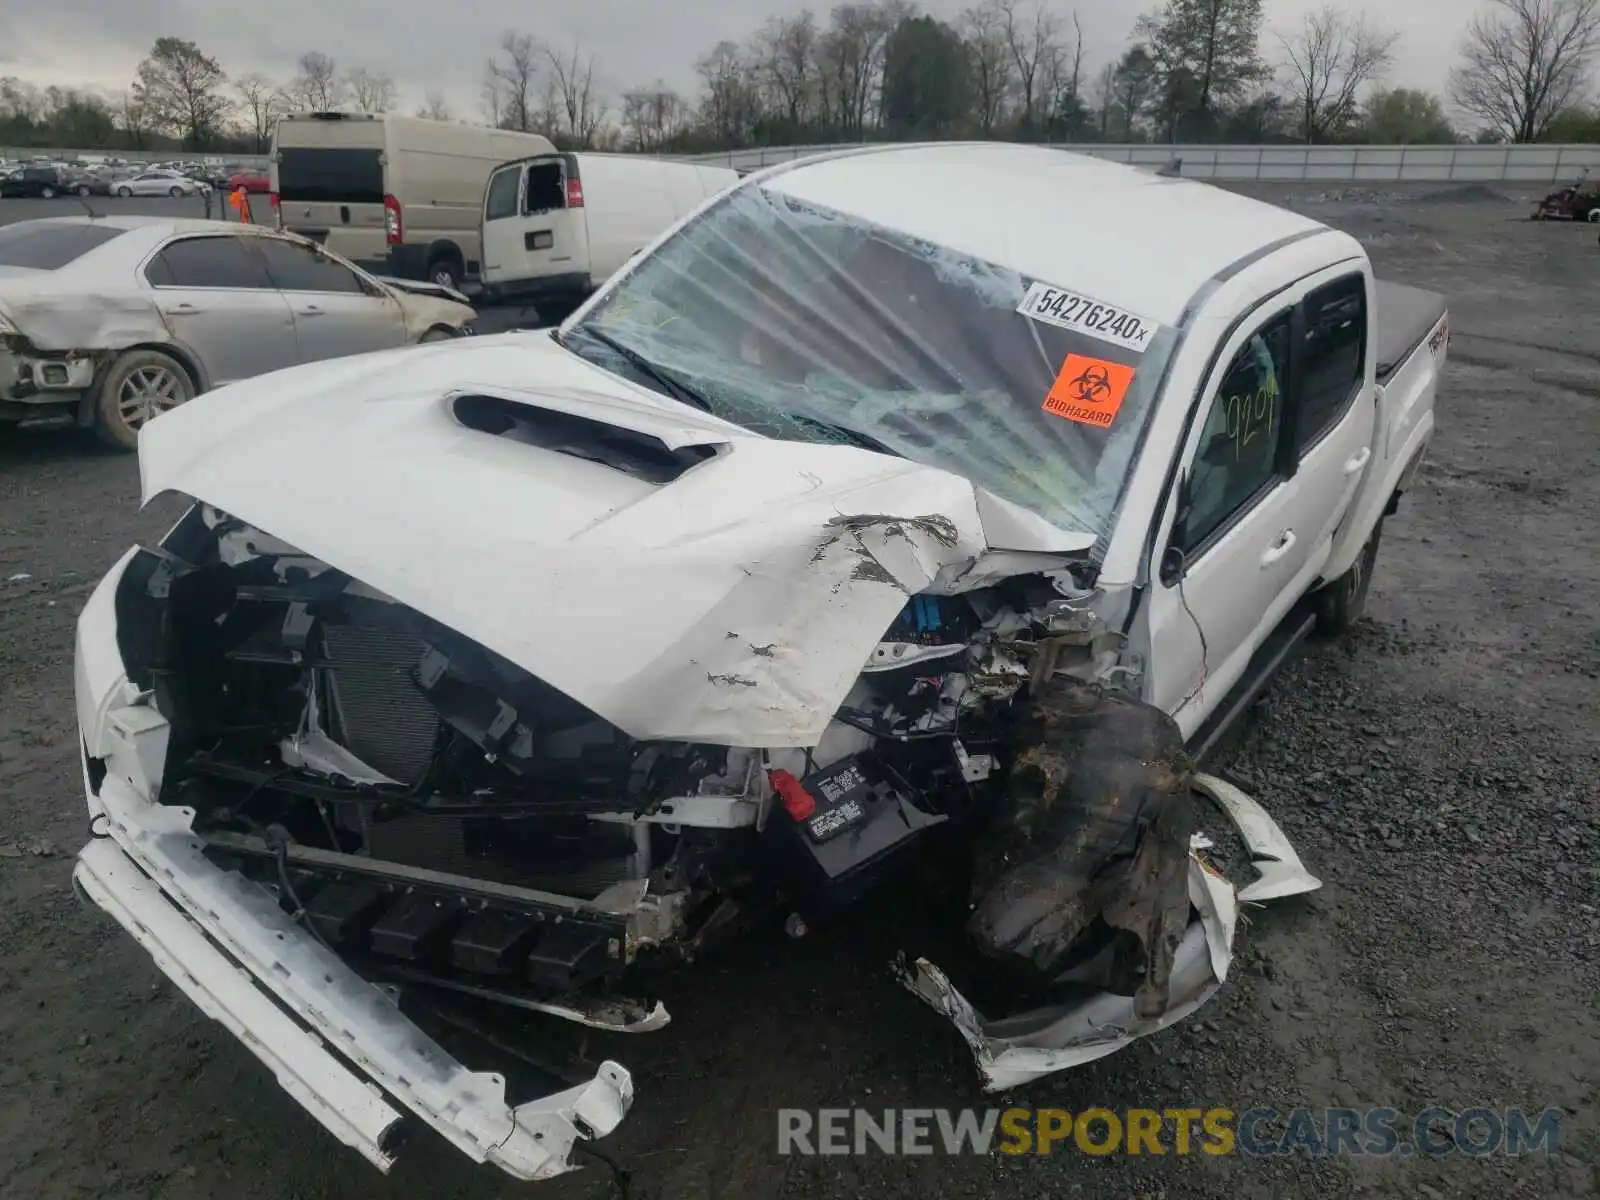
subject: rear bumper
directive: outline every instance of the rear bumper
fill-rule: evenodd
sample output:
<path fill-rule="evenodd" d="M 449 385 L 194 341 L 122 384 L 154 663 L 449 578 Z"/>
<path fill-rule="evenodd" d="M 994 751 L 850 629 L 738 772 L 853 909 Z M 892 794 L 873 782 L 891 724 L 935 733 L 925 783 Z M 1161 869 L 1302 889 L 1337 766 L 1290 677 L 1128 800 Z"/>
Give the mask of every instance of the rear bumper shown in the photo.
<path fill-rule="evenodd" d="M 501 1075 L 469 1071 L 413 1025 L 392 1001 L 317 943 L 260 887 L 211 864 L 190 831 L 191 811 L 148 803 L 117 771 L 109 771 L 91 801 L 101 833 L 80 852 L 74 878 L 85 895 L 124 926 L 168 977 L 208 1015 L 228 1029 L 270 1069 L 282 1087 L 328 1130 L 385 1172 L 393 1164 L 397 1133 L 407 1110 L 475 1161 L 488 1162 L 524 1181 L 548 1178 L 571 1170 L 573 1142 L 610 1133 L 632 1106 L 632 1077 L 621 1065 L 606 1061 L 589 1083 L 516 1106 L 508 1105 Z"/>

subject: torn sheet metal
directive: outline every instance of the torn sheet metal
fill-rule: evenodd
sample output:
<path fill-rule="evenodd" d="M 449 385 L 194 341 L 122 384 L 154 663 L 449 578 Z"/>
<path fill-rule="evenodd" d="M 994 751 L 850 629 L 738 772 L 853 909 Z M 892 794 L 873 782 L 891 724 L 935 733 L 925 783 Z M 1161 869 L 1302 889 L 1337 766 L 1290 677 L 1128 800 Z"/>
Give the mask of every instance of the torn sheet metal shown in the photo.
<path fill-rule="evenodd" d="M 1207 1002 L 1227 978 L 1230 969 L 1239 905 L 1300 894 L 1322 886 L 1305 868 L 1279 827 L 1257 802 L 1216 776 L 1198 774 L 1192 777 L 1195 789 L 1215 801 L 1235 823 L 1257 863 L 1262 878 L 1239 891 L 1201 856 L 1210 843 L 1203 833 L 1192 834 L 1187 867 L 1187 887 L 1192 917 L 1174 954 L 1169 977 L 1168 1007 L 1157 1015 L 1141 1016 L 1136 996 L 1102 991 L 1074 1004 L 992 1019 L 980 1014 L 939 968 L 925 959 L 895 965 L 902 984 L 952 1021 L 971 1050 L 987 1091 L 1001 1091 L 1114 1053 L 1137 1039 L 1181 1021 Z M 1094 963 L 1062 979 L 1086 981 L 1093 975 Z"/>
<path fill-rule="evenodd" d="M 201 397 L 165 415 L 140 437 L 144 497 L 176 490 L 213 504 L 505 656 L 635 737 L 766 748 L 816 744 L 910 592 L 949 585 L 963 591 L 989 577 L 981 565 L 993 549 L 975 487 L 960 475 L 851 447 L 775 441 L 688 408 L 582 361 L 542 336 L 512 335 L 454 344 L 442 355 L 387 354 L 325 364 L 290 389 L 277 376 L 235 384 L 224 398 Z M 609 465 L 465 428 L 446 399 L 465 383 L 524 407 L 574 415 L 660 439 L 668 424 L 696 442 L 725 447 L 667 484 L 652 484 Z M 1059 552 L 1058 567 L 1093 545 L 1093 536 L 1027 522 L 1008 507 L 984 502 L 1003 532 Z M 296 462 L 296 488 L 282 487 L 282 462 Z"/>
<path fill-rule="evenodd" d="M 1236 786 L 1214 775 L 1196 774 L 1193 780 L 1194 788 L 1212 800 L 1237 828 L 1250 853 L 1259 875 L 1258 880 L 1238 890 L 1238 900 L 1247 903 L 1262 902 L 1306 893 L 1321 888 L 1322 882 L 1307 870 L 1283 832 L 1262 806 Z"/>
<path fill-rule="evenodd" d="M 151 297 L 109 290 L 89 296 L 82 291 L 42 285 L 35 289 L 24 289 L 18 281 L 12 280 L 0 296 L 4 316 L 36 350 L 50 352 L 77 350 L 117 350 L 133 345 L 166 343 L 172 338 L 159 310 Z"/>
<path fill-rule="evenodd" d="M 952 1021 L 972 1051 L 986 1091 L 1000 1091 L 1113 1054 L 1135 1040 L 1185 1019 L 1213 996 L 1226 975 L 1236 926 L 1237 906 L 1232 887 L 1192 854 L 1188 866 L 1188 891 L 1197 915 L 1190 923 L 1176 949 L 1168 979 L 1168 1008 L 1157 1016 L 1138 1016 L 1135 996 L 1101 992 L 1081 1002 L 992 1021 L 979 1014 L 939 968 L 925 959 L 897 967 L 902 984 Z"/>

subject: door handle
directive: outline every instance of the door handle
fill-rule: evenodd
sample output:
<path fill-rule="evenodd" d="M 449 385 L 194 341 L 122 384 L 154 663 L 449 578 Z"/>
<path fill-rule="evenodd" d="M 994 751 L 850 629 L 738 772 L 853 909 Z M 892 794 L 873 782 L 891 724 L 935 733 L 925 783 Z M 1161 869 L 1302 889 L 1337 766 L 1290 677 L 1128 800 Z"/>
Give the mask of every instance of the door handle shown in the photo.
<path fill-rule="evenodd" d="M 1261 566 L 1268 566 L 1274 564 L 1285 556 L 1293 546 L 1296 540 L 1295 532 L 1290 528 L 1281 533 L 1276 543 L 1261 555 Z"/>
<path fill-rule="evenodd" d="M 325 315 L 325 310 L 315 306 L 310 306 L 295 311 L 297 316 L 314 317 Z"/>
<path fill-rule="evenodd" d="M 180 301 L 162 309 L 163 313 L 167 315 L 190 315 L 198 313 L 198 309 L 195 305 Z"/>
<path fill-rule="evenodd" d="M 1365 446 L 1344 463 L 1343 472 L 1345 476 L 1351 476 L 1360 472 L 1370 460 L 1372 452 L 1370 446 Z"/>

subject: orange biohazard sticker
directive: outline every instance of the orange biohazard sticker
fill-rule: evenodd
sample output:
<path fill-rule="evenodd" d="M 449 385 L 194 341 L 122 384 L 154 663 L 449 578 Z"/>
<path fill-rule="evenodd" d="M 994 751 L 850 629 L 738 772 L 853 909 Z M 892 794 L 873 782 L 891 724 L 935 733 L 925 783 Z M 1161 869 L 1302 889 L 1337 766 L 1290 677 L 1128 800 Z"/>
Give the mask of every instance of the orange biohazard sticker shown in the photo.
<path fill-rule="evenodd" d="M 1137 368 L 1087 356 L 1068 354 L 1042 405 L 1044 411 L 1069 420 L 1102 428 L 1111 425 L 1133 380 Z"/>

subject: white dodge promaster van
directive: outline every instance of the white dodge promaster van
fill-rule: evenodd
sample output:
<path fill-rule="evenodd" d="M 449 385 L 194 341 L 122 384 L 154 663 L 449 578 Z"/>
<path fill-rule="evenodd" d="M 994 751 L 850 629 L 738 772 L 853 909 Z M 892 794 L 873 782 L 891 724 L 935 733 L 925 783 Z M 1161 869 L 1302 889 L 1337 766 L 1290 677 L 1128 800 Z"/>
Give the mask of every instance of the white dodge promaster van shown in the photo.
<path fill-rule="evenodd" d="M 276 123 L 271 154 L 271 185 L 279 226 L 319 241 L 377 274 L 434 281 L 455 288 L 480 272 L 480 210 L 489 172 L 509 158 L 554 153 L 554 145 L 541 135 L 384 114 L 327 112 L 284 115 Z"/>

